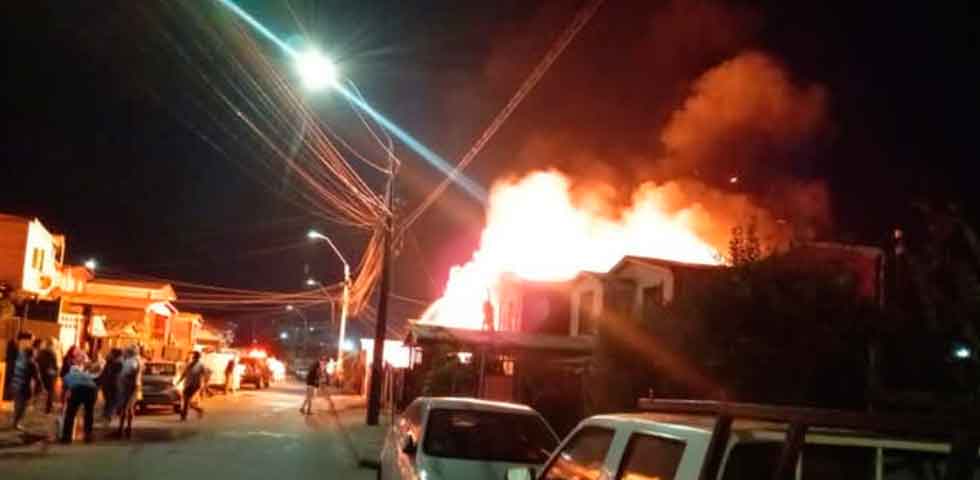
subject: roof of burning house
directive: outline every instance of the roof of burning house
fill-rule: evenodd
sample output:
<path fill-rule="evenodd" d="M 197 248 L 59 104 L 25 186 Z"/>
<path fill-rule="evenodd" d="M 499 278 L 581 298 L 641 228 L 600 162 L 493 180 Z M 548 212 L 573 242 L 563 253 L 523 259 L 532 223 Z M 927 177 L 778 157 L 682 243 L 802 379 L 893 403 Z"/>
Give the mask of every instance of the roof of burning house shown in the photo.
<path fill-rule="evenodd" d="M 589 353 L 595 348 L 595 338 L 590 336 L 569 336 L 527 333 L 507 331 L 486 331 L 445 327 L 434 325 L 414 323 L 410 325 L 410 331 L 405 343 L 415 345 L 430 343 L 455 343 L 467 345 L 488 345 L 502 349 L 527 350 L 545 350 Z"/>

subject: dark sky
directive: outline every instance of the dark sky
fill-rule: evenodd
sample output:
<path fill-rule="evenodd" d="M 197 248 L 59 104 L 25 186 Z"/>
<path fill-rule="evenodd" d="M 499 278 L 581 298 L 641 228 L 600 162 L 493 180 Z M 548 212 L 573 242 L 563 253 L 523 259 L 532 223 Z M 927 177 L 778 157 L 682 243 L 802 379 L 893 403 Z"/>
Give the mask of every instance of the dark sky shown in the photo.
<path fill-rule="evenodd" d="M 201 76 L 234 75 L 217 62 L 202 62 L 209 48 L 200 21 L 229 22 L 214 1 L 38 1 L 8 6 L 3 19 L 7 64 L 3 93 L 3 185 L 0 189 L 0 211 L 40 217 L 49 227 L 67 234 L 71 262 L 95 256 L 109 270 L 233 287 L 290 290 L 301 288 L 304 264 L 325 281 L 340 278 L 339 264 L 321 247 L 303 241 L 311 224 L 332 232 L 352 259 L 359 255 L 366 235 L 320 222 L 305 209 L 283 200 L 294 183 L 286 169 L 267 168 L 239 135 L 244 131 L 226 115 L 208 115 L 217 91 L 201 88 Z M 705 71 L 749 48 L 780 60 L 796 82 L 821 85 L 827 90 L 830 126 L 818 145 L 807 147 L 794 174 L 827 182 L 833 209 L 831 238 L 881 244 L 891 226 L 905 222 L 909 203 L 920 197 L 955 200 L 974 215 L 980 205 L 973 189 L 978 102 L 978 7 L 967 2 L 842 2 L 820 0 L 751 2 L 609 0 L 469 171 L 484 186 L 500 175 L 556 165 L 579 175 L 593 168 L 615 182 L 636 182 L 644 167 L 622 159 L 638 152 L 657 154 L 657 131 L 688 95 L 691 82 Z M 325 46 L 376 107 L 451 161 L 460 156 L 575 12 L 580 1 L 530 2 L 260 1 L 240 3 L 283 37 L 306 35 Z M 453 191 L 415 229 L 397 261 L 396 292 L 433 299 L 445 279 L 447 266 L 468 259 L 480 231 L 482 207 Z M 440 177 L 433 169 L 403 148 L 404 171 L 399 196 L 410 209 Z M 560 138 L 562 158 L 530 159 L 519 153 L 533 138 Z M 352 129 L 356 119 L 330 98 L 315 100 L 315 108 L 341 129 Z M 564 154 L 581 149 L 605 158 L 602 167 L 583 167 Z M 284 62 L 279 51 L 261 42 L 272 62 Z"/>

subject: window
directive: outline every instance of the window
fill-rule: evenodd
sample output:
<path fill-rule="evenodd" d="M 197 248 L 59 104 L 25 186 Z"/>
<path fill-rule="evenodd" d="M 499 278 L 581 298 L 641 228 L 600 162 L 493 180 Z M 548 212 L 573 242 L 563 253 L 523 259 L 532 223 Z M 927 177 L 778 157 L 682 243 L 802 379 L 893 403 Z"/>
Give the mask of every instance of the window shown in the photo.
<path fill-rule="evenodd" d="M 843 479 L 870 480 L 875 478 L 875 450 L 872 448 L 852 446 L 824 445 L 806 444 L 802 451 L 802 480 Z"/>
<path fill-rule="evenodd" d="M 579 321 L 579 334 L 597 334 L 597 316 L 595 312 L 595 293 L 591 291 L 581 293 L 579 297 L 579 311 L 578 315 Z"/>
<path fill-rule="evenodd" d="M 930 480 L 947 478 L 949 467 L 949 454 L 945 453 L 927 452 L 907 450 L 885 449 L 883 453 L 883 469 L 884 473 L 883 480 Z M 971 475 L 966 479 L 980 480 L 980 457 L 974 460 Z"/>
<path fill-rule="evenodd" d="M 147 363 L 144 371 L 144 375 L 173 376 L 177 374 L 177 366 L 173 363 Z"/>
<path fill-rule="evenodd" d="M 34 248 L 32 254 L 32 267 L 36 270 L 43 270 L 45 252 L 40 248 Z"/>
<path fill-rule="evenodd" d="M 738 443 L 732 448 L 724 465 L 723 480 L 745 480 L 770 479 L 776 470 L 784 443 L 780 442 L 755 442 L 751 443 Z M 784 480 L 792 480 L 795 474 L 791 470 Z"/>
<path fill-rule="evenodd" d="M 528 414 L 442 409 L 434 409 L 429 414 L 424 439 L 424 452 L 430 456 L 475 460 L 510 462 L 519 463 L 544 463 L 559 442 L 540 416 Z"/>
<path fill-rule="evenodd" d="M 644 287 L 642 290 L 642 313 L 644 319 L 653 319 L 660 315 L 661 310 L 664 303 L 664 293 L 662 283 L 654 286 Z"/>
<path fill-rule="evenodd" d="M 628 480 L 670 480 L 674 478 L 682 457 L 685 447 L 685 442 L 650 435 L 636 434 L 630 438 L 617 479 Z"/>
<path fill-rule="evenodd" d="M 542 477 L 545 480 L 595 480 L 599 478 L 605 458 L 614 435 L 614 431 L 608 429 L 596 427 L 587 427 L 582 429 L 568 442 L 564 448 L 549 466 Z"/>

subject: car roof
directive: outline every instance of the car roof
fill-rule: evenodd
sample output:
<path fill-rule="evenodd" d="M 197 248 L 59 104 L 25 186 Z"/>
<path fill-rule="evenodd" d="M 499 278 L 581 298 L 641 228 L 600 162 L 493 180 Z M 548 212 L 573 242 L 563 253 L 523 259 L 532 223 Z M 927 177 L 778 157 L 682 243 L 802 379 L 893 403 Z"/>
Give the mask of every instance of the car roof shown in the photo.
<path fill-rule="evenodd" d="M 420 397 L 420 400 L 430 409 L 442 408 L 447 409 L 482 411 L 506 413 L 539 414 L 535 410 L 526 405 L 520 404 L 463 397 Z"/>
<path fill-rule="evenodd" d="M 883 433 L 818 427 L 811 427 L 807 433 L 807 441 L 812 443 L 863 446 L 886 446 L 917 450 L 948 451 L 948 440 L 927 437 L 891 436 Z M 626 413 L 598 415 L 586 420 L 591 424 L 613 428 L 624 423 L 631 423 L 637 426 L 659 427 L 667 427 L 675 431 L 683 430 L 707 438 L 712 434 L 717 417 L 711 415 L 673 414 L 646 412 L 642 413 Z M 787 423 L 741 419 L 735 419 L 731 428 L 731 433 L 742 441 L 783 441 L 787 427 Z"/>

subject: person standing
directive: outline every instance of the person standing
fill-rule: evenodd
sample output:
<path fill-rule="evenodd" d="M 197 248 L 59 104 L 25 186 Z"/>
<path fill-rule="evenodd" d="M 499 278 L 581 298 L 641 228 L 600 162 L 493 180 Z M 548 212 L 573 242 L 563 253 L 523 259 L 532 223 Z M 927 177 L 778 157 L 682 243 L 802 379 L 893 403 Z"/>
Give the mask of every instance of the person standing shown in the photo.
<path fill-rule="evenodd" d="M 120 373 L 122 369 L 122 351 L 116 347 L 110 350 L 104 367 L 95 381 L 101 390 L 104 402 L 102 415 L 104 423 L 109 424 L 114 413 L 118 406 Z"/>
<path fill-rule="evenodd" d="M 323 366 L 323 360 L 319 359 L 310 366 L 306 378 L 306 395 L 303 403 L 300 409 L 300 413 L 307 415 L 312 415 L 312 410 L 313 402 L 320 383 Z"/>
<path fill-rule="evenodd" d="M 97 365 L 93 363 L 86 370 L 77 365 L 72 367 L 63 380 L 65 388 L 70 392 L 61 434 L 61 442 L 66 444 L 71 443 L 75 419 L 79 408 L 84 406 L 84 441 L 89 444 L 92 440 L 92 434 L 94 418 L 94 407 L 97 395 L 96 374 L 91 371 L 96 369 Z"/>
<path fill-rule="evenodd" d="M 45 414 L 51 414 L 53 405 L 55 380 L 58 376 L 59 369 L 57 356 L 54 351 L 54 341 L 48 338 L 43 344 L 37 355 L 37 363 L 43 388 L 47 393 L 45 405 Z"/>
<path fill-rule="evenodd" d="M 142 376 L 142 363 L 134 345 L 126 349 L 124 353 L 119 376 L 117 402 L 120 419 L 118 433 L 119 437 L 130 437 L 132 432 L 132 424 L 137 404 L 141 396 Z"/>
<path fill-rule="evenodd" d="M 196 351 L 192 353 L 191 362 L 187 365 L 178 382 L 179 383 L 183 382 L 183 403 L 180 415 L 181 422 L 186 420 L 188 409 L 194 409 L 198 414 L 199 418 L 203 417 L 204 411 L 199 405 L 195 406 L 193 402 L 194 397 L 200 389 L 205 376 L 206 370 L 204 366 L 200 361 L 201 353 Z"/>
<path fill-rule="evenodd" d="M 21 423 L 26 413 L 27 406 L 32 394 L 34 384 L 42 384 L 38 366 L 35 360 L 35 354 L 33 348 L 28 347 L 19 353 L 15 366 L 13 378 L 11 385 L 14 397 L 14 414 L 12 423 L 12 427 L 17 430 L 22 430 Z"/>
<path fill-rule="evenodd" d="M 224 387 L 224 392 L 227 396 L 227 394 L 231 393 L 233 382 L 233 378 L 236 364 L 234 358 L 230 358 L 225 368 Z"/>

